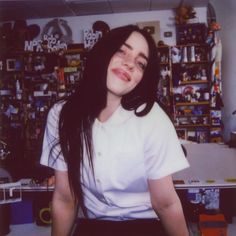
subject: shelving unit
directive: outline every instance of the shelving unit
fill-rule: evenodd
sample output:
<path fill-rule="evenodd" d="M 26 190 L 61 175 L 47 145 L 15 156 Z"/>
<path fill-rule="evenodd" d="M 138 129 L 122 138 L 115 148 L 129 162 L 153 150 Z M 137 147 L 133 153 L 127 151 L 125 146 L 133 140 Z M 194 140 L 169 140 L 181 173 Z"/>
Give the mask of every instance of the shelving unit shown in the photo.
<path fill-rule="evenodd" d="M 172 66 L 173 82 L 173 112 L 174 122 L 177 132 L 182 138 L 199 142 L 210 142 L 210 108 L 211 106 L 210 101 L 211 71 L 210 48 L 205 45 L 197 44 L 186 45 L 178 45 L 177 47 L 181 54 L 180 61 Z"/>
<path fill-rule="evenodd" d="M 8 144 L 9 149 L 11 150 L 10 163 L 10 167 L 13 173 L 18 177 L 22 177 L 22 173 L 26 177 L 34 177 L 35 173 L 35 169 L 37 169 L 41 152 L 41 146 L 46 120 L 47 113 L 51 105 L 57 100 L 74 92 L 76 86 L 80 78 L 83 68 L 84 53 L 82 49 L 75 49 L 66 51 L 53 53 L 31 52 L 22 51 L 20 52 L 8 52 L 0 57 L 3 65 L 0 72 L 1 79 L 0 82 L 0 97 L 1 101 L 0 114 L 0 136 L 1 140 Z"/>
<path fill-rule="evenodd" d="M 221 142 L 221 112 L 219 108 L 215 106 L 215 102 L 217 94 L 214 93 L 213 70 L 214 59 L 212 57 L 212 49 L 214 45 L 205 43 L 207 30 L 205 24 L 187 24 L 185 25 L 177 26 L 177 45 L 168 47 L 169 46 L 163 46 L 158 48 L 161 65 L 161 75 L 158 92 L 159 100 L 163 103 L 165 108 L 168 107 L 169 114 L 175 126 L 177 133 L 181 138 L 197 142 Z"/>
<path fill-rule="evenodd" d="M 74 92 L 76 86 L 81 77 L 86 57 L 84 49 L 71 49 L 66 51 L 50 53 L 46 52 L 28 52 L 24 51 L 16 52 L 9 52 L 0 55 L 1 64 L 0 71 L 0 96 L 1 100 L 0 113 L 0 136 L 3 141 L 8 144 L 14 164 L 10 166 L 16 168 L 12 172 L 18 174 L 24 173 L 24 177 L 30 177 L 34 176 L 34 167 L 37 165 L 41 151 L 42 138 L 48 109 L 57 99 L 67 96 Z M 212 45 L 205 44 L 204 39 L 205 26 L 197 24 L 195 25 L 188 24 L 184 26 L 177 27 L 177 46 L 162 46 L 158 48 L 160 60 L 160 81 L 157 93 L 161 106 L 163 106 L 171 118 L 176 128 L 178 134 L 183 138 L 199 142 L 205 142 L 220 141 L 221 123 L 221 114 L 219 109 L 215 106 L 217 98 L 217 93 L 215 84 L 216 78 L 213 79 L 213 69 L 215 74 L 220 73 L 214 67 L 211 55 Z M 197 37 L 200 31 L 201 37 Z"/>
<path fill-rule="evenodd" d="M 157 91 L 157 95 L 159 103 L 168 114 L 170 117 L 173 112 L 172 93 L 173 95 L 172 89 L 173 85 L 172 84 L 172 75 L 171 70 L 172 72 L 172 66 L 170 54 L 170 47 L 166 46 L 160 46 L 162 47 L 158 47 L 158 54 L 160 61 L 160 77 Z"/>

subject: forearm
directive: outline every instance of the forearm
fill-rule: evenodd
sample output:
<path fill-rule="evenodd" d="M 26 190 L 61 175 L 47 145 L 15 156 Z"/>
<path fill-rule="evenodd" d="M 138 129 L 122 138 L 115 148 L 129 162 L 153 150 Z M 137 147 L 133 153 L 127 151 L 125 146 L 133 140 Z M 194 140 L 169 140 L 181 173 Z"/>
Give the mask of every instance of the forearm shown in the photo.
<path fill-rule="evenodd" d="M 175 202 L 161 209 L 157 209 L 156 212 L 158 215 L 160 219 L 162 224 L 164 227 L 166 231 L 168 236 L 189 236 L 188 230 L 186 224 L 181 204 L 178 198 Z"/>
<path fill-rule="evenodd" d="M 73 202 L 69 202 L 60 200 L 56 200 L 54 199 L 52 203 L 52 236 L 67 236 L 70 234 L 72 227 L 74 223 L 74 220 L 76 216 L 77 210 L 76 204 Z"/>

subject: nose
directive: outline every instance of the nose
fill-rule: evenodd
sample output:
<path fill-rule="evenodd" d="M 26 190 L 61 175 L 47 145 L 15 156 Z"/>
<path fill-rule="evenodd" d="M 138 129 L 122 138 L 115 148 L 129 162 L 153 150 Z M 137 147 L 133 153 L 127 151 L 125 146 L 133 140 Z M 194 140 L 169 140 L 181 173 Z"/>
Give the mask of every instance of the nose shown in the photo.
<path fill-rule="evenodd" d="M 134 68 L 134 64 L 135 64 L 133 57 L 130 55 L 126 55 L 126 56 L 123 61 L 123 63 L 127 68 L 131 70 L 132 69 Z"/>

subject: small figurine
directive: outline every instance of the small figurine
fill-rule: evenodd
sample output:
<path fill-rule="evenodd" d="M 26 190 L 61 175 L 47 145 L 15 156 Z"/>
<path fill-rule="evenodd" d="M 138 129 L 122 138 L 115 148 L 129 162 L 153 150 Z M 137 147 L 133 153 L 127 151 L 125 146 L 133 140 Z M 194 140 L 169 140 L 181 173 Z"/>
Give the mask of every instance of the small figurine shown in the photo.
<path fill-rule="evenodd" d="M 192 6 L 189 6 L 181 4 L 178 8 L 176 8 L 175 14 L 176 12 L 175 21 L 177 25 L 186 24 L 189 19 L 192 19 L 196 17 L 196 13 L 193 8 Z"/>

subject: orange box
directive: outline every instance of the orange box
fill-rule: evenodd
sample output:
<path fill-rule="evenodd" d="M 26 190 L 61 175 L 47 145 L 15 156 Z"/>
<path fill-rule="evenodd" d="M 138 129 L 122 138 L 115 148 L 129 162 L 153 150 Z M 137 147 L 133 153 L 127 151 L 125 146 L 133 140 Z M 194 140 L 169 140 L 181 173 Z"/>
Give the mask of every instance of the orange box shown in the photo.
<path fill-rule="evenodd" d="M 202 236 L 227 236 L 227 223 L 223 214 L 211 214 L 213 215 L 205 214 L 200 214 L 199 219 L 199 227 L 201 235 Z"/>

